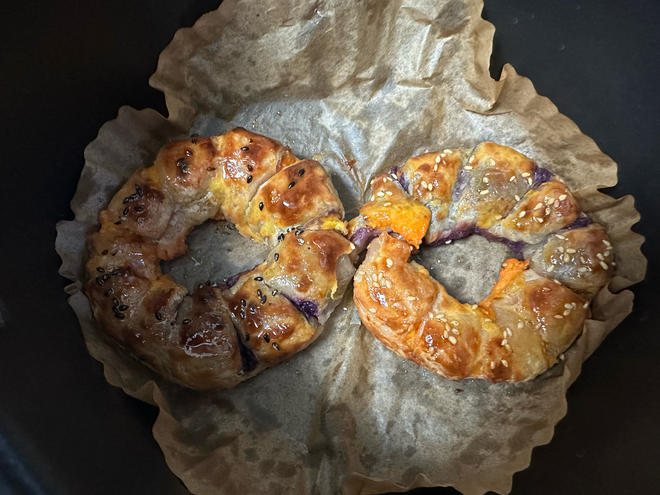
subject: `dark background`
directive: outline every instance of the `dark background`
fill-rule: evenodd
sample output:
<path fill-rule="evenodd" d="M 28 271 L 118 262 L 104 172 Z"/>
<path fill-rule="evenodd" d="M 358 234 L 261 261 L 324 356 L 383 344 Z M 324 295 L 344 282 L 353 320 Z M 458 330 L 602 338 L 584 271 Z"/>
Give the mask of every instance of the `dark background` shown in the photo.
<path fill-rule="evenodd" d="M 72 217 L 69 206 L 83 162 L 83 149 L 105 121 L 115 118 L 119 106 L 151 107 L 165 113 L 163 96 L 146 84 L 160 53 L 178 28 L 191 25 L 201 14 L 217 7 L 217 0 L 77 1 L 26 1 L 1 6 L 0 93 L 1 140 L 0 167 L 0 312 L 5 323 L 0 328 L 0 493 L 35 494 L 184 494 L 186 489 L 168 469 L 150 431 L 157 411 L 105 383 L 100 365 L 87 354 L 78 325 L 62 290 L 67 282 L 56 274 L 61 261 L 54 252 L 55 222 Z M 533 80 L 539 93 L 547 96 L 619 163 L 619 185 L 608 192 L 615 196 L 634 194 L 643 219 L 635 229 L 648 237 L 644 249 L 650 263 L 647 280 L 635 287 L 635 309 L 586 363 L 581 376 L 568 392 L 568 416 L 558 424 L 552 444 L 534 449 L 530 468 L 514 476 L 513 494 L 643 494 L 660 492 L 660 410 L 658 362 L 660 339 L 653 309 L 658 300 L 658 233 L 653 220 L 658 208 L 660 103 L 659 95 L 660 7 L 655 1 L 486 1 L 485 17 L 497 26 L 491 70 L 497 78 L 505 61 Z M 450 489 L 426 489 L 414 493 L 457 493 Z"/>

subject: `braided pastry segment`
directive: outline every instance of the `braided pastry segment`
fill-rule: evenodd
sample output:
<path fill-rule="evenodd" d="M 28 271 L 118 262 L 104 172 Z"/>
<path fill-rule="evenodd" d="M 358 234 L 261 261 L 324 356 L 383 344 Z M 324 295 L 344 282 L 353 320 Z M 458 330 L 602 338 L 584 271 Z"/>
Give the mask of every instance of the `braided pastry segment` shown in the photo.
<path fill-rule="evenodd" d="M 404 165 L 373 179 L 371 199 L 349 223 L 349 236 L 359 249 L 369 248 L 354 277 L 354 300 L 363 323 L 379 340 L 396 353 L 451 379 L 481 378 L 493 381 L 524 381 L 535 377 L 553 365 L 578 336 L 589 313 L 589 301 L 612 276 L 615 264 L 605 228 L 590 221 L 561 179 L 515 150 L 493 143 L 483 143 L 470 150 L 447 149 L 410 158 Z M 505 260 L 498 281 L 488 296 L 477 304 L 464 304 L 452 297 L 421 265 L 409 261 L 411 253 L 423 243 L 433 245 L 447 243 L 475 234 L 506 244 L 517 258 Z"/>

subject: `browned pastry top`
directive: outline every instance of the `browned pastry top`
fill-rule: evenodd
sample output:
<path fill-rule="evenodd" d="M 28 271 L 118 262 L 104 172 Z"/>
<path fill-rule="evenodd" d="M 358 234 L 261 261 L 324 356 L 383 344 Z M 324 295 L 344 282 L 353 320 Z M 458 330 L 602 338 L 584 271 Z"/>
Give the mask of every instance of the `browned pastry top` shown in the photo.
<path fill-rule="evenodd" d="M 223 135 L 172 142 L 161 149 L 152 166 L 135 171 L 99 215 L 100 230 L 90 235 L 85 290 L 95 318 L 108 335 L 157 372 L 171 380 L 193 388 L 230 387 L 272 365 L 277 364 L 309 345 L 319 334 L 322 325 L 339 300 L 354 271 L 348 257 L 354 246 L 339 232 L 344 232 L 343 207 L 323 166 L 311 160 L 298 160 L 288 148 L 269 138 L 239 128 Z M 174 258 L 186 252 L 185 240 L 191 229 L 207 220 L 224 218 L 234 223 L 243 235 L 273 246 L 265 262 L 223 284 L 202 283 L 191 293 L 160 270 L 160 261 Z"/>

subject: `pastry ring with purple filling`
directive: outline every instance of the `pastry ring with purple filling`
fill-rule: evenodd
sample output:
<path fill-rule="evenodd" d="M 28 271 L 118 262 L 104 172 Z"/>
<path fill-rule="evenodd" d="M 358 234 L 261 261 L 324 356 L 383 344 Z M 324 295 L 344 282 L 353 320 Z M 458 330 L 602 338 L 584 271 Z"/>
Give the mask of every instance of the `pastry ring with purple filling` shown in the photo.
<path fill-rule="evenodd" d="M 371 199 L 360 209 L 360 215 L 349 222 L 349 237 L 359 249 L 367 248 L 366 256 L 354 276 L 354 300 L 363 323 L 382 343 L 398 354 L 450 379 L 481 378 L 494 382 L 530 380 L 551 367 L 578 336 L 589 313 L 590 299 L 610 280 L 615 268 L 612 246 L 604 228 L 590 220 L 561 179 L 514 149 L 485 141 L 471 150 L 453 149 L 424 154 L 410 159 L 403 165 L 373 179 Z M 505 260 L 497 282 L 488 296 L 476 304 L 460 303 L 419 264 L 409 259 L 412 252 L 423 244 L 437 246 L 473 235 L 505 243 L 517 257 Z"/>
<path fill-rule="evenodd" d="M 123 185 L 99 216 L 100 229 L 88 238 L 89 258 L 86 265 L 87 280 L 84 289 L 95 319 L 108 336 L 165 378 L 194 389 L 229 388 L 307 347 L 318 336 L 326 319 L 339 301 L 355 270 L 349 258 L 354 246 L 344 236 L 343 207 L 327 173 L 317 161 L 297 159 L 288 148 L 271 139 L 237 128 L 225 135 L 172 142 L 160 150 L 152 166 L 138 170 Z M 233 223 L 244 236 L 272 247 L 265 261 L 251 270 L 235 275 L 223 284 L 202 283 L 191 293 L 160 270 L 160 261 L 176 258 L 186 251 L 185 238 L 194 227 L 210 219 L 224 219 Z"/>

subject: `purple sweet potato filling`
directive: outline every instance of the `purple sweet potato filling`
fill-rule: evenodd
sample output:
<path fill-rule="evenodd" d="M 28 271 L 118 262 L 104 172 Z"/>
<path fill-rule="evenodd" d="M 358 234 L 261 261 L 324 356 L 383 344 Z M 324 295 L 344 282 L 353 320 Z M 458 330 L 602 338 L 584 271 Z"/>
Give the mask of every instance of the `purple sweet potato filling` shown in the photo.
<path fill-rule="evenodd" d="M 470 175 L 465 169 L 461 169 L 458 173 L 455 181 L 454 186 L 452 193 L 452 202 L 457 201 L 460 197 L 463 191 L 469 182 Z"/>
<path fill-rule="evenodd" d="M 582 213 L 582 214 L 570 224 L 566 226 L 563 230 L 571 230 L 585 227 L 591 224 L 592 220 L 586 214 Z"/>
<path fill-rule="evenodd" d="M 379 235 L 380 231 L 376 229 L 368 227 L 362 227 L 357 229 L 350 238 L 350 241 L 355 245 L 357 250 L 361 250 L 365 248 L 371 241 L 373 239 Z"/>
<path fill-rule="evenodd" d="M 239 278 L 246 273 L 247 273 L 252 270 L 244 270 L 233 275 L 226 279 L 224 282 L 225 289 L 228 289 L 235 285 Z"/>
<path fill-rule="evenodd" d="M 523 250 L 526 244 L 524 241 L 513 241 L 507 238 L 500 236 L 495 235 L 485 229 L 482 229 L 477 227 L 474 233 L 483 237 L 490 241 L 495 242 L 499 242 L 505 245 L 513 252 L 517 259 L 521 260 L 524 259 Z"/>
<path fill-rule="evenodd" d="M 319 310 L 318 306 L 315 302 L 308 300 L 293 298 L 281 293 L 284 297 L 292 303 L 305 317 L 308 321 L 312 318 L 318 319 Z"/>
<path fill-rule="evenodd" d="M 445 243 L 450 240 L 452 241 L 462 239 L 467 237 L 471 235 L 475 232 L 475 225 L 472 223 L 464 222 L 460 222 L 456 227 L 450 230 L 445 230 L 439 233 L 439 234 L 429 245 L 434 247 Z"/>
<path fill-rule="evenodd" d="M 547 181 L 551 180 L 554 174 L 546 168 L 537 166 L 534 171 L 533 181 L 532 188 L 536 188 L 543 183 L 547 182 Z"/>
<path fill-rule="evenodd" d="M 392 174 L 396 176 L 399 183 L 403 190 L 410 194 L 409 185 L 410 187 L 410 185 L 407 179 L 403 173 L 400 173 L 400 167 L 396 166 L 393 166 L 390 170 L 390 174 Z"/>

